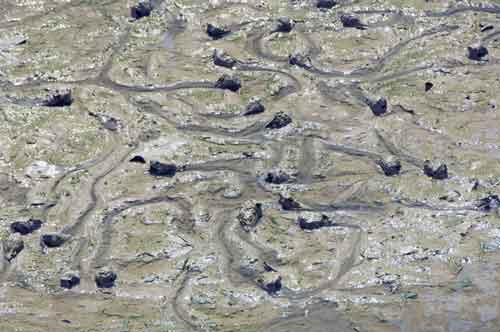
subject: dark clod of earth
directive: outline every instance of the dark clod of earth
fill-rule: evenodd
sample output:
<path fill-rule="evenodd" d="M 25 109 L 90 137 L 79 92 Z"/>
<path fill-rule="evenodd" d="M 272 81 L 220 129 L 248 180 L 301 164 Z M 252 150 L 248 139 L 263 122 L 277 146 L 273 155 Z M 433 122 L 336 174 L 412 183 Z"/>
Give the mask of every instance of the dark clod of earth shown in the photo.
<path fill-rule="evenodd" d="M 239 78 L 230 76 L 225 74 L 224 74 L 217 80 L 214 87 L 219 89 L 232 91 L 233 92 L 237 92 L 241 87 L 241 82 Z"/>
<path fill-rule="evenodd" d="M 294 27 L 295 24 L 293 20 L 287 17 L 281 17 L 276 20 L 276 22 L 275 27 L 273 31 L 275 32 L 288 33 L 292 31 Z"/>
<path fill-rule="evenodd" d="M 345 28 L 355 28 L 361 30 L 362 30 L 366 29 L 366 25 L 362 23 L 361 22 L 359 18 L 351 15 L 344 14 L 340 16 L 340 18 L 341 22 Z"/>
<path fill-rule="evenodd" d="M 54 94 L 48 97 L 48 98 L 44 103 L 45 106 L 50 107 L 63 107 L 70 106 L 73 102 L 71 91 L 67 91 L 63 92 L 57 92 Z"/>
<path fill-rule="evenodd" d="M 385 98 L 381 98 L 374 102 L 369 102 L 369 105 L 368 105 L 375 116 L 380 116 L 386 113 L 388 108 L 388 104 L 386 99 Z"/>
<path fill-rule="evenodd" d="M 220 39 L 228 35 L 232 31 L 221 28 L 215 26 L 209 23 L 210 24 L 207 24 L 206 32 L 211 38 L 215 40 Z"/>
<path fill-rule="evenodd" d="M 299 227 L 303 230 L 314 230 L 319 229 L 323 227 L 330 226 L 332 223 L 329 218 L 325 215 L 324 216 L 323 214 L 319 220 L 313 217 L 309 218 L 307 218 L 303 216 L 299 217 L 298 221 Z"/>
<path fill-rule="evenodd" d="M 478 46 L 480 47 L 468 47 L 468 57 L 470 60 L 479 61 L 481 60 L 489 54 L 489 53 L 486 47 L 482 46 Z"/>
<path fill-rule="evenodd" d="M 286 197 L 282 195 L 280 195 L 279 202 L 283 210 L 296 210 L 301 208 L 301 205 L 291 197 Z"/>
<path fill-rule="evenodd" d="M 117 277 L 116 273 L 109 269 L 102 269 L 97 272 L 95 276 L 95 282 L 98 288 L 111 288 L 115 286 L 115 282 L 117 278 Z"/>
<path fill-rule="evenodd" d="M 136 163 L 145 164 L 146 162 L 145 158 L 139 155 L 137 155 L 135 156 L 129 160 L 129 162 Z"/>
<path fill-rule="evenodd" d="M 316 5 L 317 8 L 326 9 L 330 9 L 337 5 L 337 2 L 333 0 L 317 0 Z"/>
<path fill-rule="evenodd" d="M 445 164 L 433 165 L 430 161 L 426 160 L 424 164 L 423 170 L 425 175 L 434 179 L 439 180 L 443 180 L 448 178 L 448 172 L 447 165 Z"/>
<path fill-rule="evenodd" d="M 496 210 L 500 207 L 500 199 L 498 195 L 490 195 L 488 196 L 483 198 L 479 200 L 478 205 L 477 205 L 479 209 L 483 211 L 488 212 Z"/>
<path fill-rule="evenodd" d="M 148 1 L 149 2 L 141 2 L 136 5 L 132 7 L 131 6 L 130 13 L 131 17 L 137 20 L 141 19 L 141 18 L 150 16 L 153 9 L 153 8 L 152 4 Z"/>
<path fill-rule="evenodd" d="M 380 167 L 386 176 L 394 176 L 399 174 L 401 170 L 401 161 L 395 158 L 386 158 L 384 159 L 378 160 L 377 163 Z"/>
<path fill-rule="evenodd" d="M 263 113 L 265 110 L 265 106 L 259 101 L 254 101 L 252 102 L 251 102 L 247 105 L 245 110 L 243 114 L 244 116 L 248 116 Z"/>
<path fill-rule="evenodd" d="M 154 176 L 165 177 L 174 177 L 176 174 L 177 170 L 177 166 L 173 164 L 168 164 L 162 163 L 158 161 L 151 161 L 150 164 L 149 173 Z"/>
<path fill-rule="evenodd" d="M 433 88 L 434 84 L 431 82 L 426 82 L 424 86 L 425 93 L 426 92 L 427 92 L 431 90 Z"/>
<path fill-rule="evenodd" d="M 62 246 L 66 241 L 66 237 L 62 235 L 56 233 L 53 233 L 49 234 L 45 234 L 41 236 L 41 243 L 42 245 L 50 248 L 54 248 Z"/>
<path fill-rule="evenodd" d="M 269 172 L 268 172 L 265 178 L 265 182 L 273 184 L 282 184 L 287 182 L 290 180 L 290 176 L 281 170 L 273 170 Z"/>
<path fill-rule="evenodd" d="M 41 220 L 35 219 L 30 219 L 27 221 L 13 222 L 10 226 L 11 231 L 14 233 L 18 233 L 22 235 L 26 235 L 31 233 L 41 228 L 41 227 L 43 223 Z"/>
<path fill-rule="evenodd" d="M 283 112 L 277 112 L 274 117 L 266 126 L 267 129 L 279 129 L 284 127 L 288 125 L 292 122 L 292 118 L 287 114 Z"/>
<path fill-rule="evenodd" d="M 76 272 L 68 272 L 63 275 L 60 279 L 60 287 L 68 289 L 70 289 L 80 284 L 80 277 L 78 273 Z"/>

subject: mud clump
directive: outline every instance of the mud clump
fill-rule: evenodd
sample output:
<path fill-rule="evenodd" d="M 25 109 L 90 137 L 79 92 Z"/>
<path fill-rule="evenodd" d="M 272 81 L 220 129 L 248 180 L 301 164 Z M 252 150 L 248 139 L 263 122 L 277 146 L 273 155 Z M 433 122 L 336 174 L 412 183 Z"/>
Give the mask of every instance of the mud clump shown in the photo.
<path fill-rule="evenodd" d="M 500 197 L 497 195 L 490 195 L 481 199 L 480 199 L 477 205 L 478 209 L 485 212 L 488 212 L 496 210 L 500 207 Z"/>
<path fill-rule="evenodd" d="M 489 53 L 486 47 L 482 46 L 478 46 L 480 47 L 468 47 L 468 57 L 470 60 L 479 61 L 483 60 L 483 58 L 487 56 Z"/>
<path fill-rule="evenodd" d="M 20 252 L 24 249 L 24 241 L 18 236 L 10 236 L 10 237 L 2 242 L 4 258 L 9 262 L 10 262 L 18 256 Z"/>
<path fill-rule="evenodd" d="M 301 205 L 291 197 L 287 196 L 280 195 L 279 202 L 283 210 L 287 211 L 296 210 L 301 208 Z"/>
<path fill-rule="evenodd" d="M 80 284 L 80 277 L 78 273 L 76 272 L 66 272 L 60 279 L 60 287 L 63 288 L 70 289 Z"/>
<path fill-rule="evenodd" d="M 337 2 L 333 0 L 317 0 L 316 3 L 316 7 L 322 9 L 330 9 L 337 5 Z"/>
<path fill-rule="evenodd" d="M 62 107 L 71 106 L 73 102 L 72 94 L 70 90 L 66 91 L 59 92 L 59 91 L 48 97 L 46 101 L 44 102 L 44 106 L 49 107 Z"/>
<path fill-rule="evenodd" d="M 239 212 L 237 216 L 237 219 L 244 230 L 248 232 L 249 231 L 256 226 L 261 219 L 263 215 L 262 204 L 257 202 L 253 200 L 251 200 L 244 203 Z"/>
<path fill-rule="evenodd" d="M 377 163 L 380 167 L 386 176 L 392 176 L 399 175 L 401 170 L 401 164 L 400 160 L 392 156 L 385 158 L 377 161 Z"/>
<path fill-rule="evenodd" d="M 424 91 L 427 92 L 431 90 L 433 88 L 434 84 L 431 82 L 426 82 L 424 85 Z"/>
<path fill-rule="evenodd" d="M 374 102 L 369 102 L 368 105 L 372 112 L 375 116 L 380 116 L 386 113 L 387 113 L 388 108 L 388 104 L 386 99 L 385 98 L 381 98 Z"/>
<path fill-rule="evenodd" d="M 162 163 L 158 161 L 152 161 L 150 164 L 149 173 L 154 176 L 161 177 L 173 177 L 176 175 L 177 171 L 178 170 L 176 165 L 172 164 L 168 164 Z"/>
<path fill-rule="evenodd" d="M 423 170 L 425 175 L 434 179 L 439 180 L 443 180 L 448 178 L 448 172 L 447 165 L 445 164 L 439 164 L 439 165 L 431 163 L 429 160 L 425 160 Z"/>
<path fill-rule="evenodd" d="M 62 246 L 68 239 L 68 236 L 67 236 L 60 234 L 54 233 L 50 233 L 52 234 L 45 234 L 41 236 L 41 245 L 50 248 L 54 248 Z"/>
<path fill-rule="evenodd" d="M 117 278 L 117 276 L 115 272 L 108 268 L 104 268 L 96 272 L 95 278 L 95 282 L 97 287 L 100 288 L 111 288 L 115 286 L 115 282 Z"/>
<path fill-rule="evenodd" d="M 137 155 L 135 156 L 129 160 L 129 162 L 136 163 L 145 164 L 146 162 L 145 158 L 139 155 Z"/>
<path fill-rule="evenodd" d="M 208 25 L 207 23 L 206 31 L 207 35 L 211 37 L 214 40 L 220 39 L 226 36 L 231 33 L 231 31 L 226 29 L 217 27 L 209 23 Z"/>
<path fill-rule="evenodd" d="M 28 221 L 14 222 L 10 225 L 10 228 L 13 233 L 18 233 L 22 235 L 26 235 L 31 233 L 41 228 L 41 227 L 43 223 L 41 220 L 35 219 L 29 219 Z"/>
<path fill-rule="evenodd" d="M 292 31 L 295 25 L 295 22 L 291 19 L 287 17 L 281 17 L 276 20 L 272 32 L 275 32 L 288 33 Z"/>
<path fill-rule="evenodd" d="M 261 276 L 258 278 L 257 282 L 261 288 L 267 292 L 269 294 L 275 294 L 281 290 L 282 286 L 282 278 L 278 273 L 273 271 L 274 272 L 269 272 L 265 273 Z"/>
<path fill-rule="evenodd" d="M 237 60 L 225 53 L 224 51 L 215 49 L 213 53 L 213 63 L 217 66 L 219 66 L 227 68 L 232 68 L 237 64 Z"/>
<path fill-rule="evenodd" d="M 259 101 L 254 101 L 252 102 L 251 102 L 247 105 L 245 110 L 243 114 L 245 116 L 247 116 L 259 114 L 265 112 L 265 106 Z"/>
<path fill-rule="evenodd" d="M 218 89 L 227 90 L 234 92 L 236 92 L 242 87 L 241 82 L 239 78 L 230 76 L 225 74 L 218 79 L 215 84 L 214 87 Z"/>
<path fill-rule="evenodd" d="M 340 16 L 341 24 L 342 22 L 343 27 L 348 28 L 355 28 L 360 30 L 364 30 L 368 27 L 360 21 L 360 19 L 354 16 L 345 14 Z"/>
<path fill-rule="evenodd" d="M 325 215 L 318 216 L 314 214 L 302 214 L 298 219 L 298 223 L 299 227 L 303 230 L 314 230 L 333 225 L 332 224 L 332 221 Z"/>
<path fill-rule="evenodd" d="M 292 118 L 287 114 L 283 112 L 277 112 L 274 117 L 266 126 L 267 129 L 279 129 L 284 127 L 288 125 L 292 122 Z"/>
<path fill-rule="evenodd" d="M 279 169 L 277 169 L 268 172 L 264 180 L 268 183 L 273 184 L 277 184 L 277 185 L 285 183 L 289 181 L 290 179 L 290 175 Z"/>
<path fill-rule="evenodd" d="M 141 19 L 142 18 L 150 16 L 153 9 L 153 8 L 152 4 L 148 1 L 149 2 L 141 2 L 136 5 L 132 7 L 131 6 L 130 13 L 131 17 L 137 20 Z"/>

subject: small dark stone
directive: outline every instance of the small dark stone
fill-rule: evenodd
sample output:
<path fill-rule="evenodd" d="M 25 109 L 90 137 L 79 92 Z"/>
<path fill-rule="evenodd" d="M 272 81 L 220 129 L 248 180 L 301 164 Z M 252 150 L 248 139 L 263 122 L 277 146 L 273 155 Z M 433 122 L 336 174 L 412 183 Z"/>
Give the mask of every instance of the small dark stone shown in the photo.
<path fill-rule="evenodd" d="M 286 126 L 292 122 L 292 120 L 290 116 L 283 112 L 277 112 L 274 117 L 266 126 L 267 129 L 278 129 L 282 128 Z"/>
<path fill-rule="evenodd" d="M 260 101 L 254 101 L 250 103 L 249 103 L 246 108 L 244 113 L 242 114 L 245 116 L 253 115 L 257 114 L 262 113 L 266 110 L 265 109 L 264 105 L 261 104 Z"/>
<path fill-rule="evenodd" d="M 294 210 L 302 208 L 300 207 L 302 206 L 291 197 L 287 197 L 280 195 L 279 202 L 283 210 Z"/>
<path fill-rule="evenodd" d="M 96 284 L 98 288 L 110 288 L 114 287 L 117 277 L 116 273 L 112 271 L 109 269 L 102 269 L 96 273 L 95 280 Z"/>
<path fill-rule="evenodd" d="M 207 26 L 206 33 L 214 40 L 216 40 L 224 37 L 230 33 L 232 31 L 221 28 L 215 26 L 209 23 Z"/>
<path fill-rule="evenodd" d="M 377 163 L 379 165 L 386 176 L 392 176 L 397 175 L 400 173 L 401 169 L 401 163 L 398 159 L 394 158 L 386 158 L 382 160 L 378 160 Z"/>
<path fill-rule="evenodd" d="M 213 61 L 215 65 L 228 68 L 232 68 L 237 64 L 237 60 L 228 55 L 224 52 L 216 49 L 213 54 Z"/>
<path fill-rule="evenodd" d="M 135 156 L 129 160 L 129 162 L 145 164 L 146 162 L 145 158 L 139 155 L 137 155 Z"/>
<path fill-rule="evenodd" d="M 485 26 L 482 24 L 480 24 L 481 29 L 481 33 L 482 32 L 488 31 L 494 29 L 494 26 L 493 25 L 489 25 Z"/>
<path fill-rule="evenodd" d="M 177 171 L 177 166 L 173 164 L 165 164 L 158 161 L 151 161 L 150 164 L 149 173 L 154 176 L 170 177 L 174 177 Z"/>
<path fill-rule="evenodd" d="M 341 22 L 345 28 L 354 28 L 362 30 L 364 30 L 366 29 L 366 25 L 362 23 L 361 23 L 360 19 L 354 16 L 350 15 L 341 15 L 340 18 Z"/>
<path fill-rule="evenodd" d="M 41 228 L 42 223 L 43 224 L 41 220 L 33 219 L 29 219 L 28 221 L 14 222 L 10 225 L 10 227 L 11 231 L 15 233 L 19 233 L 22 235 L 26 235 L 31 233 Z"/>
<path fill-rule="evenodd" d="M 324 215 L 322 215 L 320 219 L 317 219 L 313 217 L 309 218 L 307 218 L 303 216 L 299 217 L 298 221 L 299 227 L 303 230 L 313 230 L 321 228 L 327 226 L 329 226 L 331 223 L 328 217 Z"/>
<path fill-rule="evenodd" d="M 381 98 L 374 102 L 370 102 L 369 105 L 368 105 L 375 116 L 380 116 L 386 113 L 387 111 L 387 101 L 385 98 Z"/>
<path fill-rule="evenodd" d="M 287 17 L 279 17 L 276 22 L 275 27 L 273 30 L 273 32 L 278 32 L 287 33 L 291 32 L 294 27 L 295 23 L 293 20 Z"/>
<path fill-rule="evenodd" d="M 10 262 L 11 261 L 18 256 L 18 255 L 24 248 L 24 241 L 21 239 L 17 237 L 10 237 L 10 238 L 3 241 L 3 246 L 4 256 L 6 260 Z"/>
<path fill-rule="evenodd" d="M 441 164 L 437 167 L 430 164 L 432 163 L 428 160 L 424 162 L 424 166 L 423 170 L 425 175 L 434 179 L 441 180 L 448 178 L 448 174 L 447 165 L 445 164 Z"/>
<path fill-rule="evenodd" d="M 477 207 L 481 210 L 487 212 L 498 209 L 500 206 L 500 199 L 498 195 L 490 195 L 488 196 L 483 198 L 479 200 Z"/>
<path fill-rule="evenodd" d="M 71 93 L 71 91 L 67 90 L 69 91 L 61 92 L 57 92 L 49 97 L 44 103 L 44 106 L 51 107 L 62 107 L 69 106 L 71 105 L 73 101 Z"/>
<path fill-rule="evenodd" d="M 475 61 L 479 61 L 483 59 L 482 58 L 488 55 L 488 51 L 486 47 L 482 46 L 480 46 L 475 48 L 473 47 L 468 47 L 468 58 Z"/>
<path fill-rule="evenodd" d="M 326 9 L 330 9 L 334 7 L 337 3 L 336 1 L 332 0 L 319 0 L 316 2 L 316 6 L 317 8 Z"/>
<path fill-rule="evenodd" d="M 241 82 L 239 78 L 233 77 L 230 76 L 225 74 L 226 75 L 223 75 L 217 80 L 215 84 L 215 88 L 226 90 L 230 90 L 230 91 L 234 92 L 238 91 L 241 87 Z"/>
<path fill-rule="evenodd" d="M 289 55 L 288 61 L 290 65 L 293 65 L 297 66 L 301 68 L 308 69 L 312 68 L 312 66 L 310 63 L 310 59 L 306 56 L 299 53 L 296 53 Z"/>
<path fill-rule="evenodd" d="M 131 11 L 131 17 L 137 20 L 146 17 L 150 16 L 151 13 L 153 9 L 151 3 L 147 2 L 141 2 L 136 5 L 132 7 L 131 8 L 130 13 Z"/>
<path fill-rule="evenodd" d="M 61 277 L 60 282 L 60 287 L 68 289 L 70 289 L 80 284 L 80 277 L 78 273 L 74 272 L 68 272 Z"/>
<path fill-rule="evenodd" d="M 274 170 L 269 172 L 268 172 L 265 178 L 265 182 L 275 184 L 282 184 L 287 182 L 290 180 L 290 176 L 287 174 L 280 170 Z"/>
<path fill-rule="evenodd" d="M 432 85 L 434 84 L 430 82 L 426 82 L 424 86 L 425 92 L 426 92 L 432 89 L 434 85 Z"/>
<path fill-rule="evenodd" d="M 59 247 L 63 245 L 67 239 L 68 238 L 64 236 L 59 234 L 53 233 L 51 234 L 46 234 L 42 235 L 41 240 L 41 244 L 51 248 Z"/>

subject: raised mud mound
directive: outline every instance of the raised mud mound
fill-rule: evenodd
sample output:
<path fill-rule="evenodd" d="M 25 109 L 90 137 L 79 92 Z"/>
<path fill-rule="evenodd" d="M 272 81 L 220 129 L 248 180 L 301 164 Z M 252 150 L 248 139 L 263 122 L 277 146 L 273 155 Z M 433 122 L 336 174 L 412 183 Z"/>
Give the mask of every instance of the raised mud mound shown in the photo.
<path fill-rule="evenodd" d="M 498 331 L 498 275 L 500 264 L 500 171 L 499 68 L 500 8 L 497 1 L 331 1 L 327 0 L 203 1 L 184 0 L 84 1 L 3 1 L 0 21 L 0 331 L 44 332 L 49 331 L 163 332 L 168 331 Z"/>

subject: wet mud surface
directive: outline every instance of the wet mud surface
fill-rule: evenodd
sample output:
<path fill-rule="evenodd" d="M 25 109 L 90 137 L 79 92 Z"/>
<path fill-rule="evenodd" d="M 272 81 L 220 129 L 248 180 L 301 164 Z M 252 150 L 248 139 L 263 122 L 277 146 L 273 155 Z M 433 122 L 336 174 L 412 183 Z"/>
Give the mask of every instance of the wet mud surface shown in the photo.
<path fill-rule="evenodd" d="M 3 1 L 0 17 L 0 331 L 359 331 L 499 331 L 500 251 L 500 164 L 498 115 L 500 6 L 496 1 L 327 1 L 200 1 L 186 0 L 116 1 Z"/>

